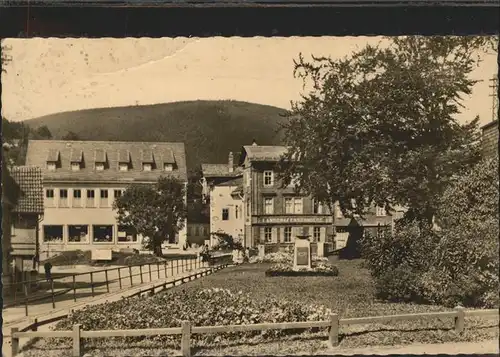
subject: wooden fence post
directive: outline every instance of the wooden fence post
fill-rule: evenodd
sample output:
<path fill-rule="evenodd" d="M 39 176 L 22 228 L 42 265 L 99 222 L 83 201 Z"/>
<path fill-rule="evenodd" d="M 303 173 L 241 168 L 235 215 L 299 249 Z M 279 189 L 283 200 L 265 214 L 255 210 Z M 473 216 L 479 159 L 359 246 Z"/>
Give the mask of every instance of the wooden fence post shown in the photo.
<path fill-rule="evenodd" d="M 93 276 L 93 272 L 90 272 L 91 288 L 92 297 L 96 296 L 95 295 L 94 291 Z"/>
<path fill-rule="evenodd" d="M 55 303 L 54 286 L 54 282 L 52 278 L 51 277 L 51 282 L 50 280 L 51 285 L 51 289 L 52 303 L 53 308 L 55 308 Z"/>
<path fill-rule="evenodd" d="M 33 331 L 35 331 L 35 333 L 38 329 L 38 318 L 35 317 L 33 320 L 32 332 Z"/>
<path fill-rule="evenodd" d="M 181 327 L 182 329 L 181 350 L 182 356 L 185 357 L 190 357 L 191 355 L 190 343 L 191 335 L 191 325 L 189 321 L 182 321 Z"/>
<path fill-rule="evenodd" d="M 16 327 L 12 327 L 14 328 L 11 328 L 11 356 L 16 356 L 19 352 L 19 338 L 14 335 L 20 330 Z"/>
<path fill-rule="evenodd" d="M 174 276 L 174 267 L 173 260 L 170 260 L 171 268 L 171 275 Z"/>
<path fill-rule="evenodd" d="M 463 332 L 465 325 L 465 311 L 464 307 L 458 306 L 455 309 L 457 313 L 457 317 L 455 317 L 455 329 L 456 333 L 460 333 Z"/>
<path fill-rule="evenodd" d="M 148 265 L 149 275 L 150 283 L 152 280 L 152 276 L 151 265 L 150 262 Z"/>
<path fill-rule="evenodd" d="M 167 277 L 167 263 L 168 262 L 164 261 L 164 266 L 165 280 Z"/>
<path fill-rule="evenodd" d="M 158 261 L 157 263 L 157 276 L 159 280 L 160 278 L 160 265 Z"/>
<path fill-rule="evenodd" d="M 72 277 L 73 283 L 73 297 L 75 303 L 76 301 L 76 276 L 74 273 Z"/>
<path fill-rule="evenodd" d="M 133 285 L 133 281 L 132 272 L 132 268 L 133 267 L 129 266 L 129 271 L 130 283 L 132 287 Z"/>
<path fill-rule="evenodd" d="M 177 257 L 176 262 L 176 271 L 178 275 L 179 272 L 179 260 Z"/>
<path fill-rule="evenodd" d="M 140 275 L 141 285 L 143 282 L 143 276 L 142 265 L 139 265 L 140 271 Z"/>
<path fill-rule="evenodd" d="M 109 286 L 108 271 L 107 268 L 105 271 L 105 275 L 106 283 L 107 293 L 111 292 L 110 291 Z"/>
<path fill-rule="evenodd" d="M 73 349 L 72 353 L 73 357 L 80 357 L 81 355 L 81 349 L 82 345 L 81 336 L 81 324 L 77 324 L 73 325 L 73 337 L 72 335 L 73 341 Z"/>
<path fill-rule="evenodd" d="M 335 347 L 339 345 L 339 319 L 338 314 L 332 314 L 330 317 L 331 324 L 329 332 L 329 343 L 331 347 Z"/>
<path fill-rule="evenodd" d="M 26 283 L 23 284 L 23 285 L 25 297 L 25 316 L 28 316 L 28 289 Z"/>
<path fill-rule="evenodd" d="M 118 273 L 119 287 L 121 291 L 122 288 L 122 283 L 121 272 L 121 268 L 118 268 Z"/>

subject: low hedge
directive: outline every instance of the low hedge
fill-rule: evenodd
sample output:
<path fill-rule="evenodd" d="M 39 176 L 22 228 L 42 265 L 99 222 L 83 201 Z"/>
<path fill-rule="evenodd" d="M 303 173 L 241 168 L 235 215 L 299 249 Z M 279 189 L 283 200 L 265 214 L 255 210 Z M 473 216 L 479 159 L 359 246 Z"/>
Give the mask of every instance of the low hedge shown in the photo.
<path fill-rule="evenodd" d="M 267 276 L 273 277 L 276 276 L 293 276 L 291 277 L 297 276 L 295 277 L 304 276 L 338 276 L 338 271 L 324 271 L 304 270 L 290 271 L 286 271 L 272 270 L 270 269 L 265 272 L 266 277 Z"/>
<path fill-rule="evenodd" d="M 322 261 L 313 262 L 312 268 L 300 268 L 296 270 L 293 268 L 292 264 L 288 263 L 275 264 L 270 267 L 265 273 L 266 276 L 338 276 L 339 272 L 337 267 L 330 264 L 330 263 Z"/>

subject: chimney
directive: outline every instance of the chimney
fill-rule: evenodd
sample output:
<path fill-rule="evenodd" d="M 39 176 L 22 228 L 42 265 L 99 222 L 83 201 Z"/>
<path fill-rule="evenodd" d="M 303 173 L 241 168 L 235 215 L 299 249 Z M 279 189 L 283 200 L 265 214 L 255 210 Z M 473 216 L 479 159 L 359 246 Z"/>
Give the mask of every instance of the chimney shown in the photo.
<path fill-rule="evenodd" d="M 231 152 L 229 152 L 229 156 L 228 161 L 229 172 L 233 172 L 234 170 L 234 160 L 233 153 Z"/>
<path fill-rule="evenodd" d="M 257 143 L 255 139 L 253 139 L 252 146 L 257 146 Z"/>

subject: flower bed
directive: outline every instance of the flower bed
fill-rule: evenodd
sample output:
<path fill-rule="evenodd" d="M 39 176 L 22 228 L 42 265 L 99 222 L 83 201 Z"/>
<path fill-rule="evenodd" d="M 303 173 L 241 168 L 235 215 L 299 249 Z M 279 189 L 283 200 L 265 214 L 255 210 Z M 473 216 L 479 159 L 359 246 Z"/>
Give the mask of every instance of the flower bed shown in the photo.
<path fill-rule="evenodd" d="M 167 291 L 151 297 L 126 299 L 114 302 L 91 306 L 76 311 L 67 318 L 55 326 L 55 330 L 70 330 L 74 324 L 82 324 L 82 330 L 134 329 L 180 327 L 182 320 L 188 320 L 195 326 L 239 325 L 245 324 L 328 320 L 332 310 L 320 305 L 314 305 L 302 304 L 296 301 L 290 301 L 268 297 L 260 301 L 253 299 L 247 294 L 219 288 L 204 289 L 196 288 L 188 288 L 184 290 L 173 292 Z M 222 341 L 227 342 L 237 339 L 243 341 L 252 338 L 258 337 L 264 340 L 286 335 L 290 335 L 305 332 L 305 328 L 298 330 L 273 330 L 238 332 L 234 332 L 222 334 L 196 334 L 191 337 L 195 340 L 204 344 L 213 342 L 218 343 Z M 153 336 L 148 338 L 154 341 L 167 342 L 179 342 L 180 336 Z M 145 339 L 145 337 L 112 338 L 115 343 L 135 342 Z M 55 339 L 50 342 L 53 347 L 61 347 L 69 343 L 67 339 Z M 87 347 L 92 346 L 96 347 L 103 342 L 95 339 L 85 343 Z"/>
<path fill-rule="evenodd" d="M 299 268 L 294 270 L 292 265 L 288 263 L 275 264 L 270 267 L 265 273 L 266 276 L 339 276 L 338 268 L 328 263 L 323 261 L 313 262 L 312 268 Z"/>
<path fill-rule="evenodd" d="M 274 263 L 278 264 L 285 263 L 293 264 L 293 252 L 275 252 L 273 253 L 269 253 L 262 257 L 256 256 L 250 258 L 249 263 Z M 328 258 L 324 257 L 319 257 L 315 255 L 312 255 L 312 262 L 328 262 Z"/>

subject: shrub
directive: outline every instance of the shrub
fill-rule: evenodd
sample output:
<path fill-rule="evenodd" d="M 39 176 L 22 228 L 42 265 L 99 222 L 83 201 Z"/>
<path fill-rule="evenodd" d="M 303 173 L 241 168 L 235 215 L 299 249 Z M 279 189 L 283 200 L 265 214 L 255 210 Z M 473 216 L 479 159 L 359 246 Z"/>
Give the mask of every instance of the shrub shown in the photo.
<path fill-rule="evenodd" d="M 55 330 L 69 330 L 73 324 L 80 323 L 84 330 L 129 329 L 179 327 L 182 320 L 189 320 L 195 326 L 231 325 L 280 322 L 314 321 L 327 319 L 332 311 L 323 306 L 306 305 L 296 301 L 290 301 L 268 297 L 263 300 L 255 300 L 247 294 L 218 288 L 202 289 L 192 287 L 184 290 L 175 292 L 167 291 L 151 297 L 143 298 L 137 297 L 99 305 L 89 306 L 81 310 L 76 311 L 67 318 L 56 325 Z M 260 335 L 264 339 L 302 331 L 282 330 L 268 330 L 264 331 L 235 332 L 215 335 L 207 334 L 193 335 L 192 338 L 199 341 L 210 342 L 216 339 L 225 340 L 244 339 Z M 170 336 L 150 337 L 155 340 L 168 342 L 176 341 L 180 337 Z M 124 339 L 128 341 L 133 341 L 145 339 L 142 337 Z M 65 340 L 57 340 L 54 344 L 62 344 Z M 124 341 L 121 337 L 118 341 Z"/>

